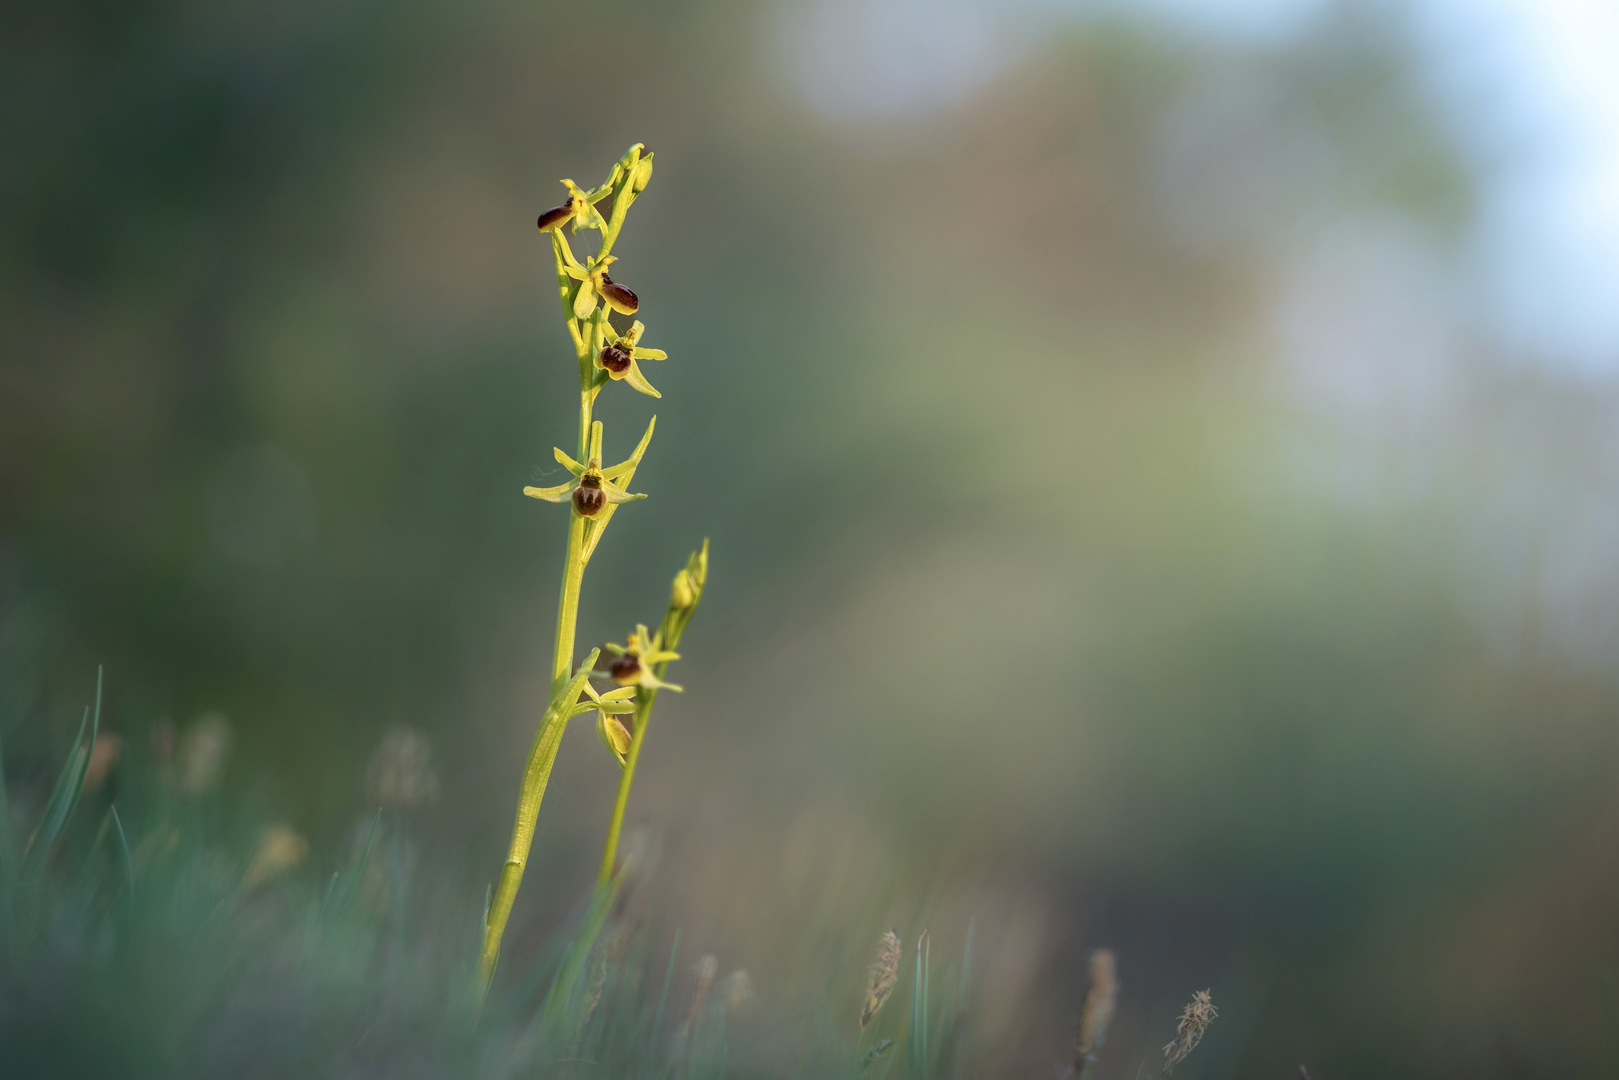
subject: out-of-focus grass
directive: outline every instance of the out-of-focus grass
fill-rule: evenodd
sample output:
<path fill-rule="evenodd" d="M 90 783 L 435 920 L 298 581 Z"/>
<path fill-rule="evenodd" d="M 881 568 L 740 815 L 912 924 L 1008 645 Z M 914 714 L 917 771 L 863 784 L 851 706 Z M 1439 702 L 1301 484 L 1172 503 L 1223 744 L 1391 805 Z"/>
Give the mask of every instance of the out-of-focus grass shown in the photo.
<path fill-rule="evenodd" d="M 969 974 L 974 941 L 970 928 L 959 963 L 930 967 L 925 932 L 900 976 L 910 1007 L 882 1009 L 863 1033 L 856 1023 L 860 1002 L 846 962 L 868 943 L 857 925 L 847 928 L 844 945 L 809 963 L 788 1029 L 745 970 L 722 971 L 712 952 L 699 955 L 656 916 L 657 899 L 640 897 L 642 857 L 632 852 L 603 921 L 582 930 L 578 911 L 537 951 L 513 950 L 483 1005 L 474 987 L 480 926 L 475 897 L 433 886 L 416 857 L 405 807 L 380 808 L 359 822 L 345 850 L 307 861 L 306 841 L 221 790 L 225 753 L 217 728 L 193 727 L 175 748 L 159 728 L 151 750 L 120 751 L 94 769 L 99 697 L 54 784 L 11 793 L 0 811 L 0 1060 L 9 1076 L 363 1077 L 667 1077 L 887 1075 L 899 1056 L 917 1079 L 961 1075 L 971 1052 Z"/>

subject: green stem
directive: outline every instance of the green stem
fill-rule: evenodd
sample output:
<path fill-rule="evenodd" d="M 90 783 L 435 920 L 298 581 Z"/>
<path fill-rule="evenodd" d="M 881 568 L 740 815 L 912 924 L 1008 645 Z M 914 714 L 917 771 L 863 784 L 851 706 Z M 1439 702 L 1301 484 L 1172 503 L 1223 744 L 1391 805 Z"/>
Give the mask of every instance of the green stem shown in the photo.
<path fill-rule="evenodd" d="M 644 686 L 638 689 L 632 723 L 631 742 L 621 774 L 598 877 L 598 889 L 605 889 L 614 877 L 617 850 L 628 800 L 650 717 L 658 693 L 657 689 Z M 692 584 L 695 590 L 687 604 L 676 606 L 673 598 L 657 634 L 667 648 L 672 650 L 677 647 L 701 597 L 706 578 L 708 543 L 705 539 L 700 554 L 693 557 L 704 568 L 702 578 Z M 669 661 L 657 666 L 655 674 L 660 681 L 667 673 Z M 689 574 L 693 563 L 689 562 L 685 572 Z"/>
<path fill-rule="evenodd" d="M 567 723 L 569 713 L 598 655 L 593 649 L 582 668 L 554 694 L 538 728 L 526 767 L 508 856 L 490 900 L 480 961 L 480 991 L 487 992 L 499 955 L 501 939 L 519 888 L 533 840 L 539 811 Z"/>
<path fill-rule="evenodd" d="M 613 210 L 596 257 L 599 260 L 609 255 L 619 235 L 630 204 L 635 198 L 630 190 L 633 180 L 633 175 L 624 177 L 615 193 Z"/>
<path fill-rule="evenodd" d="M 552 693 L 556 692 L 567 680 L 572 672 L 572 664 L 579 600 L 583 574 L 583 547 L 585 519 L 573 511 L 570 504 L 571 517 L 561 594 L 560 594 L 553 666 Z"/>
<path fill-rule="evenodd" d="M 572 668 L 580 592 L 582 587 L 585 520 L 569 507 L 570 524 L 558 613 L 551 689 L 552 699 L 540 724 L 526 765 L 508 857 L 491 895 L 480 962 L 480 993 L 487 993 L 499 955 L 501 941 L 522 877 L 532 842 L 540 808 L 567 723 L 568 712 L 578 697 L 580 685 L 594 667 L 598 653 L 594 649 L 577 673 Z M 581 458 L 588 458 L 594 390 L 581 392 L 579 445 Z"/>
<path fill-rule="evenodd" d="M 631 742 L 621 774 L 598 877 L 598 888 L 605 889 L 611 881 L 615 870 L 616 854 L 628 800 L 643 742 L 648 719 L 658 691 L 644 688 L 637 693 L 637 705 L 632 722 Z"/>

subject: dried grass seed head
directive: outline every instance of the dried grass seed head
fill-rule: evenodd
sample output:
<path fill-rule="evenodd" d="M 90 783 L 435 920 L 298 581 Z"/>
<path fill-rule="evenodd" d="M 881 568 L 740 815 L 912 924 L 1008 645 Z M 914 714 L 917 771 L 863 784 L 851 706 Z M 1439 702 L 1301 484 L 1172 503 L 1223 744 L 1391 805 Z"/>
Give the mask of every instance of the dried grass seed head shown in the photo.
<path fill-rule="evenodd" d="M 1163 1071 L 1166 1076 L 1191 1053 L 1218 1015 L 1218 1011 L 1212 1003 L 1210 990 L 1194 992 L 1193 1000 L 1184 1008 L 1178 1020 L 1176 1038 L 1163 1047 L 1166 1059 Z"/>
<path fill-rule="evenodd" d="M 902 946 L 896 930 L 890 929 L 880 938 L 877 956 L 868 971 L 867 989 L 859 1026 L 866 1027 L 890 996 L 897 980 L 902 953 Z"/>

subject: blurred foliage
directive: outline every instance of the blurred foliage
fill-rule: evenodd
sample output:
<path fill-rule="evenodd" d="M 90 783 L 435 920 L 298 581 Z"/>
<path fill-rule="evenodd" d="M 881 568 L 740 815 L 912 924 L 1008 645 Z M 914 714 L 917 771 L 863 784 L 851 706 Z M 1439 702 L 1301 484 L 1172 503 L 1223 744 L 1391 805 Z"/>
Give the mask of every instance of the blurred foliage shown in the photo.
<path fill-rule="evenodd" d="M 234 797 L 295 823 L 325 866 L 349 846 L 370 747 L 400 723 L 430 734 L 443 769 L 441 802 L 416 822 L 427 882 L 493 876 L 524 746 L 546 696 L 546 648 L 563 537 L 520 489 L 549 475 L 574 409 L 545 250 L 531 224 L 572 176 L 641 139 L 658 153 L 658 181 L 618 255 L 665 347 L 657 439 L 638 479 L 652 495 L 610 537 L 588 594 L 582 644 L 614 638 L 662 604 L 664 565 L 712 534 L 717 572 L 631 817 L 656 826 L 664 855 L 649 884 L 670 926 L 752 971 L 787 1060 L 838 1022 L 827 985 L 854 1002 L 865 950 L 890 923 L 954 943 L 976 915 L 990 960 L 979 1036 L 995 1072 L 1038 1072 L 1066 1060 L 1091 947 L 1117 950 L 1124 997 L 1098 1078 L 1126 1077 L 1161 1044 L 1190 991 L 1212 984 L 1222 1019 L 1185 1068 L 1196 1075 L 1511 1075 L 1537 1069 L 1590 1074 L 1606 1050 L 1597 974 L 1619 959 L 1611 861 L 1614 686 L 1560 641 L 1535 596 L 1561 487 L 1608 480 L 1584 468 L 1608 423 L 1587 394 L 1505 366 L 1476 340 L 1433 406 L 1397 348 L 1391 400 L 1357 382 L 1276 364 L 1276 295 L 1305 287 L 1323 236 L 1366 245 L 1373 283 L 1409 299 L 1406 273 L 1465 259 L 1475 177 L 1390 6 L 1333 7 L 1288 40 L 1252 46 L 1179 35 L 1158 24 L 1041 15 L 992 81 L 931 111 L 851 119 L 817 114 L 784 73 L 815 63 L 844 78 L 846 55 L 799 57 L 790 4 L 208 4 L 142 2 L 7 7 L 0 19 L 0 731 L 19 821 L 40 805 L 81 715 L 86 671 L 108 665 L 106 723 L 132 746 L 213 710 L 235 725 Z M 537 957 L 586 887 L 615 779 L 583 730 L 565 744 L 507 956 Z M 413 946 L 455 955 L 480 899 L 439 883 L 443 917 L 409 923 Z M 1354 307 L 1314 331 L 1332 341 L 1364 322 Z M 584 48 L 572 28 L 588 23 L 612 51 Z"/>

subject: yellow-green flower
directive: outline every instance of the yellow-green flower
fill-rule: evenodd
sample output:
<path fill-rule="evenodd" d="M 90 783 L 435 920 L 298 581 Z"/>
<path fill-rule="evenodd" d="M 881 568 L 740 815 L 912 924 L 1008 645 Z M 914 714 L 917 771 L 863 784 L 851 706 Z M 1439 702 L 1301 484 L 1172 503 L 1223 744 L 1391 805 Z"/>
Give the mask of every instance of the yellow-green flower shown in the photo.
<path fill-rule="evenodd" d="M 652 669 L 657 665 L 679 659 L 679 654 L 663 649 L 660 635 L 649 634 L 646 625 L 638 625 L 635 632 L 629 636 L 625 645 L 607 644 L 604 648 L 616 656 L 606 673 L 621 686 L 643 687 L 649 689 L 667 689 L 681 693 L 681 686 L 663 682 Z"/>
<path fill-rule="evenodd" d="M 626 381 L 639 392 L 658 398 L 662 395 L 646 380 L 637 363 L 640 360 L 664 360 L 668 355 L 661 350 L 639 348 L 638 343 L 645 329 L 641 321 L 636 321 L 626 333 L 617 335 L 603 346 L 594 359 L 594 366 L 605 371 L 611 379 Z"/>
<path fill-rule="evenodd" d="M 602 468 L 600 459 L 601 425 L 599 421 L 592 426 L 591 441 L 592 456 L 587 464 L 582 465 L 559 448 L 554 448 L 554 457 L 573 474 L 574 479 L 561 485 L 545 488 L 529 486 L 523 489 L 525 495 L 552 502 L 561 502 L 565 499 L 571 499 L 575 513 L 585 518 L 595 518 L 605 507 L 645 498 L 645 494 L 630 494 L 612 481 L 635 471 L 651 431 L 630 459 L 608 468 Z"/>
<path fill-rule="evenodd" d="M 597 716 L 596 723 L 598 736 L 604 746 L 615 758 L 622 768 L 632 740 L 629 731 L 614 714 L 633 712 L 635 708 L 634 699 L 636 688 L 632 686 L 621 687 L 599 694 L 586 680 L 582 687 L 590 699 L 576 704 L 569 715 L 575 715 L 594 710 Z"/>
<path fill-rule="evenodd" d="M 610 194 L 611 186 L 607 185 L 589 192 L 582 191 L 572 180 L 564 179 L 563 183 L 569 191 L 569 198 L 561 205 L 546 211 L 539 216 L 538 225 L 540 232 L 551 232 L 572 221 L 575 234 L 586 226 L 605 230 L 606 224 L 593 204 Z"/>
<path fill-rule="evenodd" d="M 588 257 L 583 265 L 578 263 L 567 248 L 563 247 L 564 257 L 563 270 L 571 278 L 580 283 L 574 298 L 572 309 L 575 318 L 582 320 L 589 318 L 596 308 L 599 299 L 607 304 L 610 309 L 623 315 L 633 315 L 638 309 L 638 298 L 632 290 L 612 280 L 607 273 L 607 267 L 618 259 L 613 255 L 602 258 Z"/>

